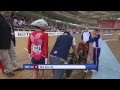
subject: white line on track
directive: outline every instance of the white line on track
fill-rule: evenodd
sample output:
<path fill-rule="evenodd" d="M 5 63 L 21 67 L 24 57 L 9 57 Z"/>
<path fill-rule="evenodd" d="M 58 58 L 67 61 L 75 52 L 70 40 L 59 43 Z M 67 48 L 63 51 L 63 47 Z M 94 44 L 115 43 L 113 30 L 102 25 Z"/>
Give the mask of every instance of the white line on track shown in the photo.
<path fill-rule="evenodd" d="M 28 51 L 27 48 L 23 48 L 27 51 Z"/>
<path fill-rule="evenodd" d="M 25 47 L 23 51 L 22 50 L 18 52 L 15 53 L 21 53 L 27 51 L 28 53 L 28 51 Z"/>

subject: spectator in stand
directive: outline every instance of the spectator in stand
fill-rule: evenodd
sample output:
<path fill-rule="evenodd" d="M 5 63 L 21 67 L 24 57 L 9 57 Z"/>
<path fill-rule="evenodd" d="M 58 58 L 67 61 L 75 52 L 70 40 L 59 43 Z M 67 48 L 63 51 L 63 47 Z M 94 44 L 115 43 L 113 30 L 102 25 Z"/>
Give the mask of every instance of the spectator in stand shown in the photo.
<path fill-rule="evenodd" d="M 15 16 L 13 24 L 15 27 L 18 26 L 18 20 Z"/>
<path fill-rule="evenodd" d="M 23 24 L 23 20 L 20 18 L 18 21 L 19 28 L 20 26 L 21 28 Z"/>

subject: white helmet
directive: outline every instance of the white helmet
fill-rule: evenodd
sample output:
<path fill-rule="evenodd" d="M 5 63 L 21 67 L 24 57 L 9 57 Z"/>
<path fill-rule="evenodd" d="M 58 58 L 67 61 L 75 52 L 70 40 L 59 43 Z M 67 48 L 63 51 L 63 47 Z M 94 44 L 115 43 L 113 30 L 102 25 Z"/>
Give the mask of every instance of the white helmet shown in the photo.
<path fill-rule="evenodd" d="M 44 29 L 48 27 L 48 23 L 43 19 L 39 19 L 31 23 L 32 26 L 36 26 L 41 28 L 45 28 Z"/>

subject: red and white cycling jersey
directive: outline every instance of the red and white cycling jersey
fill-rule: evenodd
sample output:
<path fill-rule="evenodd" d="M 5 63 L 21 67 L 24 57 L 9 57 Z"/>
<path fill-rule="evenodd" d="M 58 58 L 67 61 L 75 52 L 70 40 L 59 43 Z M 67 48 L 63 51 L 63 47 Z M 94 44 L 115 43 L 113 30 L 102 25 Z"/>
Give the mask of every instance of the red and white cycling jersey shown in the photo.
<path fill-rule="evenodd" d="M 32 54 L 33 58 L 34 56 L 35 60 L 40 60 L 42 56 L 45 58 L 49 57 L 48 56 L 48 34 L 47 33 L 43 33 L 45 32 L 41 30 L 36 30 L 38 31 L 33 31 L 35 32 L 31 33 L 28 39 L 28 50 L 29 54 Z M 31 44 L 32 46 L 32 53 L 31 52 Z"/>

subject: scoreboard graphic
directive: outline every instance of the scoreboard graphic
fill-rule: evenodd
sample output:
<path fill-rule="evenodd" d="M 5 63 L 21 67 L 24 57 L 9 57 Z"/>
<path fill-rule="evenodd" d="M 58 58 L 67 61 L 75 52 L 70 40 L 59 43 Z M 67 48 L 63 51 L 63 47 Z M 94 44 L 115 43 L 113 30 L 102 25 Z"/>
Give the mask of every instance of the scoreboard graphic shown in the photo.
<path fill-rule="evenodd" d="M 87 70 L 95 70 L 96 69 L 96 65 L 95 64 L 91 64 L 79 65 L 43 65 L 29 64 L 24 64 L 23 67 L 25 70 L 42 70 L 40 69 L 46 70 L 59 69 L 73 69 L 76 70 L 74 69 L 78 70 L 76 69 Z"/>

